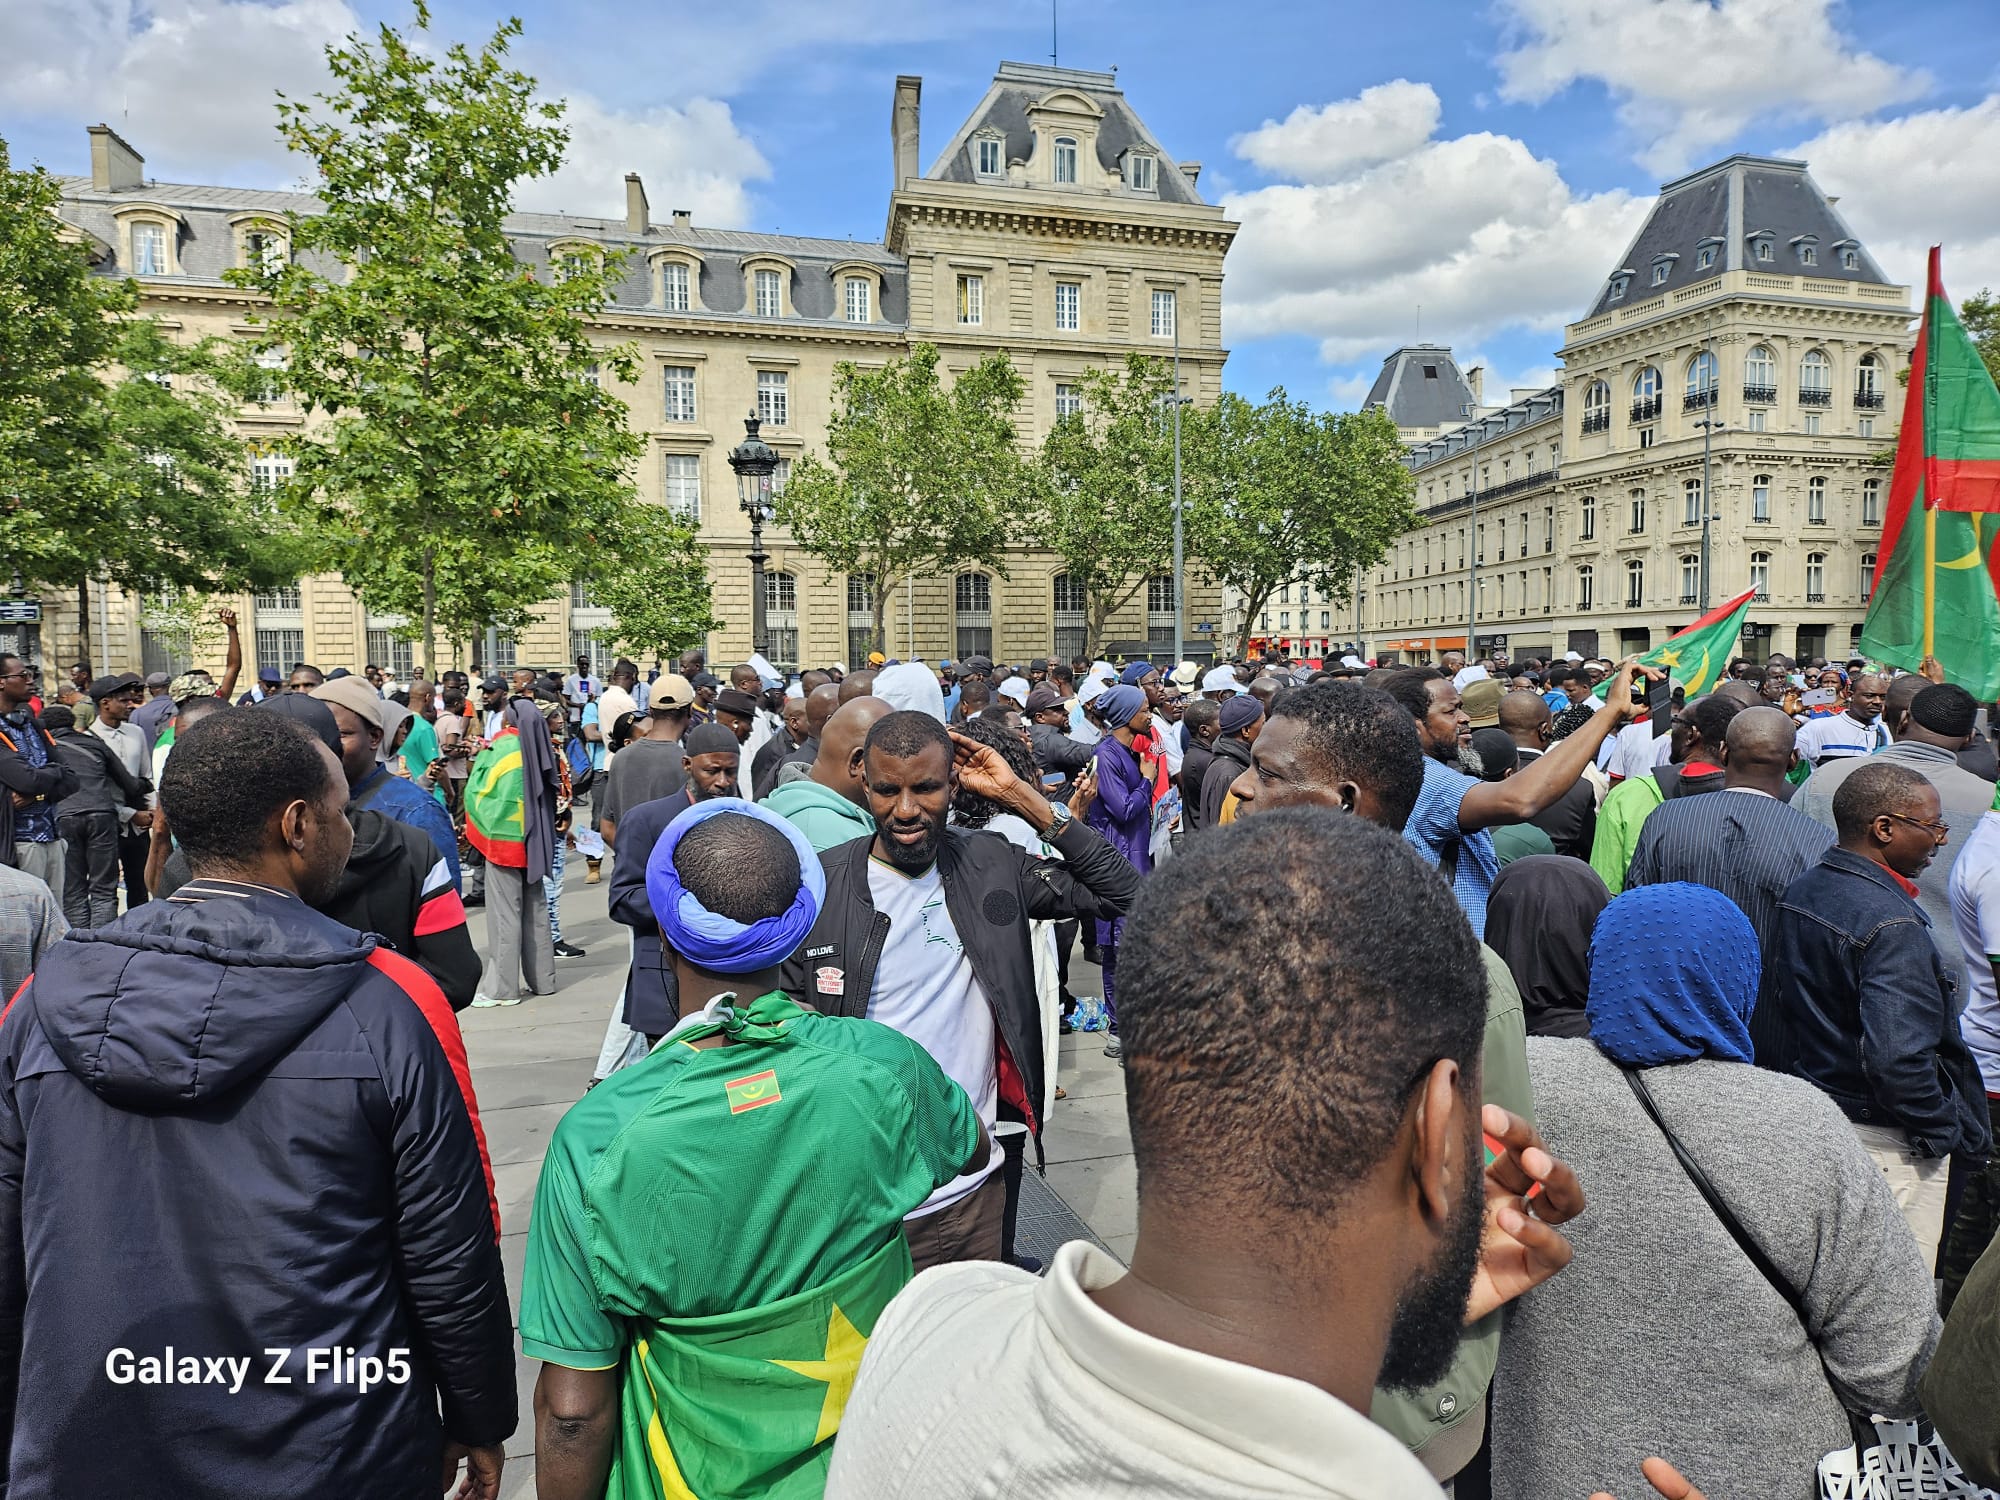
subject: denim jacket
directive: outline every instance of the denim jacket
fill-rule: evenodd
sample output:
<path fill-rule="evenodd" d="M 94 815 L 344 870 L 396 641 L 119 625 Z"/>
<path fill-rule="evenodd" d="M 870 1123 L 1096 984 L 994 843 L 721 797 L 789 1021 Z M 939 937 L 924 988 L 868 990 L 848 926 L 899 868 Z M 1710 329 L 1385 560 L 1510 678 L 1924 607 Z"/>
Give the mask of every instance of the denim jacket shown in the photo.
<path fill-rule="evenodd" d="M 1991 1131 L 1981 1075 L 1961 1037 L 1956 1007 L 1957 976 L 1941 959 L 1931 938 L 1929 919 L 1881 866 L 1836 846 L 1786 888 L 1767 962 L 1769 1003 L 1777 1005 L 1778 1054 L 1758 1061 L 1809 1081 L 1828 1094 L 1851 1120 L 1901 1130 L 1917 1156 L 1982 1158 L 1990 1151 Z"/>

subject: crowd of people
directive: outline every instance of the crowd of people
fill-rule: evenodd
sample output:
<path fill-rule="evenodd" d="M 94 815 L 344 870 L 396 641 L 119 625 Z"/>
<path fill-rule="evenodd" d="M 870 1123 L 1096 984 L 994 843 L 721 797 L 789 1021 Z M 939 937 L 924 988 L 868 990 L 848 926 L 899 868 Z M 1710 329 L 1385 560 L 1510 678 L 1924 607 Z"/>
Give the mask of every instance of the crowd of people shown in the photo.
<path fill-rule="evenodd" d="M 543 1497 L 1400 1496 L 1792 1495 L 1881 1419 L 1928 1420 L 1970 1480 L 2000 1486 L 2000 1190 L 1989 1104 L 2000 1087 L 2000 715 L 1938 669 L 1746 659 L 1696 697 L 1636 661 L 1317 662 L 885 661 L 787 674 L 759 655 L 717 677 L 698 650 L 666 664 L 393 681 L 380 669 L 263 668 L 239 696 L 240 644 L 228 615 L 224 673 L 70 675 L 53 691 L 17 656 L 0 664 L 0 1491 L 12 1496 L 500 1493 L 518 1350 L 540 1366 L 529 1415 Z M 540 1172 L 512 1327 L 492 1165 L 457 1013 L 553 992 L 572 862 L 627 931 L 628 960 L 590 1088 L 556 1125 Z M 1042 1265 L 1015 1243 L 1022 1184 L 1061 1101 L 1066 1032 L 1122 1066 L 1140 1209 L 1129 1265 L 1082 1241 Z"/>

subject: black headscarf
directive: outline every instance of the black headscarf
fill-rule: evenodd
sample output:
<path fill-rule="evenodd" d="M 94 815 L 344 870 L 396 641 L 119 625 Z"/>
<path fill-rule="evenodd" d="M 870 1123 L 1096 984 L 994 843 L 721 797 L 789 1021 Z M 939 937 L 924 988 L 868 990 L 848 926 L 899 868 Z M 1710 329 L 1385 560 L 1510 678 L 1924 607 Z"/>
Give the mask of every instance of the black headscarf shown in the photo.
<path fill-rule="evenodd" d="M 1585 1009 L 1589 988 L 1589 946 L 1596 919 L 1611 900 L 1602 880 L 1588 863 L 1569 856 L 1533 855 L 1505 864 L 1489 895 L 1485 941 L 1509 967 L 1523 999 L 1528 1034 L 1577 1038 L 1590 1035 Z"/>

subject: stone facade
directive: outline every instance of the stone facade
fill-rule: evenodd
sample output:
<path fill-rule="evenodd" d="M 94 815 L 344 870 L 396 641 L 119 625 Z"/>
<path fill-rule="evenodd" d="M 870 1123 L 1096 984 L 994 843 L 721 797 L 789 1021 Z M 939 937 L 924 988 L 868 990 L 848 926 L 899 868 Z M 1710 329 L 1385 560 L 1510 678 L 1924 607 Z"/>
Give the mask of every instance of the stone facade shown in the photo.
<path fill-rule="evenodd" d="M 737 662 L 750 652 L 749 530 L 726 459 L 752 409 L 763 417 L 763 435 L 787 462 L 823 447 L 837 363 L 884 364 L 920 340 L 939 344 L 948 374 L 1004 349 L 1029 386 L 1018 420 L 1024 444 L 1039 444 L 1082 371 L 1119 362 L 1129 350 L 1182 357 L 1184 389 L 1203 402 L 1220 395 L 1222 264 L 1236 226 L 1195 192 L 1198 164 L 1172 162 L 1131 109 L 1112 74 L 1008 63 L 928 172 L 917 171 L 920 80 L 899 78 L 891 124 L 895 177 L 883 244 L 868 244 L 696 227 L 682 211 L 656 223 L 638 177 L 629 175 L 624 219 L 518 214 L 508 223 L 520 260 L 544 274 L 559 257 L 601 249 L 631 251 L 627 279 L 596 324 L 606 342 L 637 345 L 642 376 L 619 390 L 648 446 L 635 479 L 644 499 L 693 510 L 709 549 L 719 629 L 707 644 L 713 662 Z M 139 154 L 102 125 L 91 130 L 92 175 L 64 180 L 63 218 L 103 274 L 134 277 L 146 310 L 182 339 L 247 335 L 262 299 L 222 280 L 225 269 L 285 252 L 285 214 L 314 211 L 304 195 L 145 181 Z M 981 650 L 1022 658 L 1071 645 L 1059 559 L 1026 547 L 1009 554 L 1006 578 L 981 571 L 914 580 L 888 611 L 887 651 L 938 659 Z M 401 620 L 372 618 L 336 575 L 237 601 L 251 673 L 258 665 L 383 666 L 406 672 L 410 646 L 392 637 Z M 869 645 L 860 625 L 867 582 L 830 574 L 779 529 L 766 528 L 772 657 L 787 664 L 852 663 Z M 444 663 L 557 665 L 590 648 L 609 617 L 578 591 L 545 603 L 519 641 L 456 642 Z M 139 602 L 93 586 L 90 652 L 98 671 L 182 667 L 187 645 L 144 630 Z M 48 597 L 36 653 L 50 666 L 80 654 L 78 601 Z M 302 415 L 281 399 L 242 408 L 238 426 L 253 449 L 302 426 Z M 1142 594 L 1109 629 L 1119 641 L 1159 637 L 1160 615 Z M 1189 588 L 1188 627 L 1217 616 L 1216 590 Z"/>

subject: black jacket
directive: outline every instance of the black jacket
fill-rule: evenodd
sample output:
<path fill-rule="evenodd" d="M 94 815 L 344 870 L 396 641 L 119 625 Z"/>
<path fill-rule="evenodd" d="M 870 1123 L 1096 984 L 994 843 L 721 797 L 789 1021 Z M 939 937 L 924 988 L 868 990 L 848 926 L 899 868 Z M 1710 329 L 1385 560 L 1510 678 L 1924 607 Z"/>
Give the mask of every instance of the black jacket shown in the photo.
<path fill-rule="evenodd" d="M 1588 861 L 1594 838 L 1597 816 L 1596 793 L 1589 779 L 1580 777 L 1562 796 L 1527 821 L 1548 835 L 1556 853 Z M 1524 769 L 1545 752 L 1525 749 L 1519 751 L 1521 768 Z"/>
<path fill-rule="evenodd" d="M 1214 754 L 1211 744 L 1190 737 L 1184 751 L 1179 783 L 1182 799 L 1183 830 L 1193 832 L 1205 826 L 1201 820 L 1202 794 L 1206 772 L 1212 763 Z"/>
<path fill-rule="evenodd" d="M 516 1426 L 515 1361 L 491 1177 L 457 1021 L 420 969 L 286 895 L 255 886 L 199 880 L 100 929 L 73 932 L 50 951 L 0 1027 L 0 1436 L 6 1443 L 10 1500 L 287 1494 L 433 1500 L 442 1441 L 499 1444 Z M 247 1358 L 242 1386 L 124 1382 L 118 1351 L 154 1359 Z M 338 1381 L 308 1351 L 339 1349 L 407 1361 L 404 1380 Z"/>
<path fill-rule="evenodd" d="M 1218 736 L 1213 745 L 1212 760 L 1204 776 L 1200 808 L 1200 828 L 1219 827 L 1222 807 L 1229 788 L 1251 763 L 1251 747 L 1238 736 Z"/>
<path fill-rule="evenodd" d="M 431 836 L 420 828 L 350 802 L 344 812 L 354 832 L 352 853 L 333 895 L 314 909 L 341 925 L 379 938 L 392 950 L 416 962 L 435 981 L 455 1012 L 465 1009 L 476 995 L 482 959 L 468 929 L 465 908 Z M 158 895 L 166 898 L 190 880 L 186 856 L 177 848 L 164 863 Z"/>
<path fill-rule="evenodd" d="M 994 1010 L 1000 1047 L 1000 1097 L 1039 1135 L 1041 1124 L 1035 1111 L 1044 1091 L 1043 1037 L 1028 923 L 1029 919 L 1116 918 L 1129 910 L 1139 879 L 1128 861 L 1078 818 L 1052 842 L 1064 857 L 1060 863 L 1025 853 L 996 833 L 948 828 L 937 857 L 948 912 L 980 988 Z M 872 834 L 822 852 L 827 890 L 820 916 L 802 946 L 784 965 L 782 983 L 787 992 L 829 1014 L 865 1017 L 888 921 L 873 905 L 868 873 Z"/>
<path fill-rule="evenodd" d="M 811 755 L 816 756 L 818 742 L 810 740 L 802 742 L 795 741 L 787 730 L 781 728 L 758 749 L 752 763 L 752 779 L 753 799 L 760 801 L 775 788 L 781 761 L 792 759 L 794 754 L 809 747 Z"/>
<path fill-rule="evenodd" d="M 1081 743 L 1055 727 L 1031 722 L 1029 729 L 1033 759 L 1038 769 L 1045 773 L 1061 773 L 1064 779 L 1060 788 L 1043 787 L 1044 792 L 1053 800 L 1067 799 L 1076 779 L 1083 769 L 1092 763 L 1095 747 Z"/>
<path fill-rule="evenodd" d="M 626 983 L 622 1021 L 633 1030 L 654 1038 L 670 1031 L 679 1019 L 677 981 L 664 953 L 659 926 L 647 891 L 646 870 L 653 848 L 675 818 L 694 805 L 687 789 L 632 807 L 620 821 L 620 836 L 608 896 L 609 917 L 633 930 L 633 951 Z"/>
<path fill-rule="evenodd" d="M 10 792 L 55 803 L 79 790 L 75 773 L 57 752 L 52 739 L 38 717 L 27 714 L 25 727 L 0 716 L 0 863 L 15 864 L 15 809 Z M 24 733 L 38 735 L 47 750 L 47 764 L 39 767 L 30 764 L 17 747 L 16 738 Z"/>
<path fill-rule="evenodd" d="M 64 798 L 59 818 L 89 812 L 114 812 L 121 806 L 143 810 L 153 783 L 130 775 L 117 753 L 96 734 L 71 729 L 54 732 L 52 737 L 57 753 L 75 774 L 78 784 L 76 792 Z"/>

